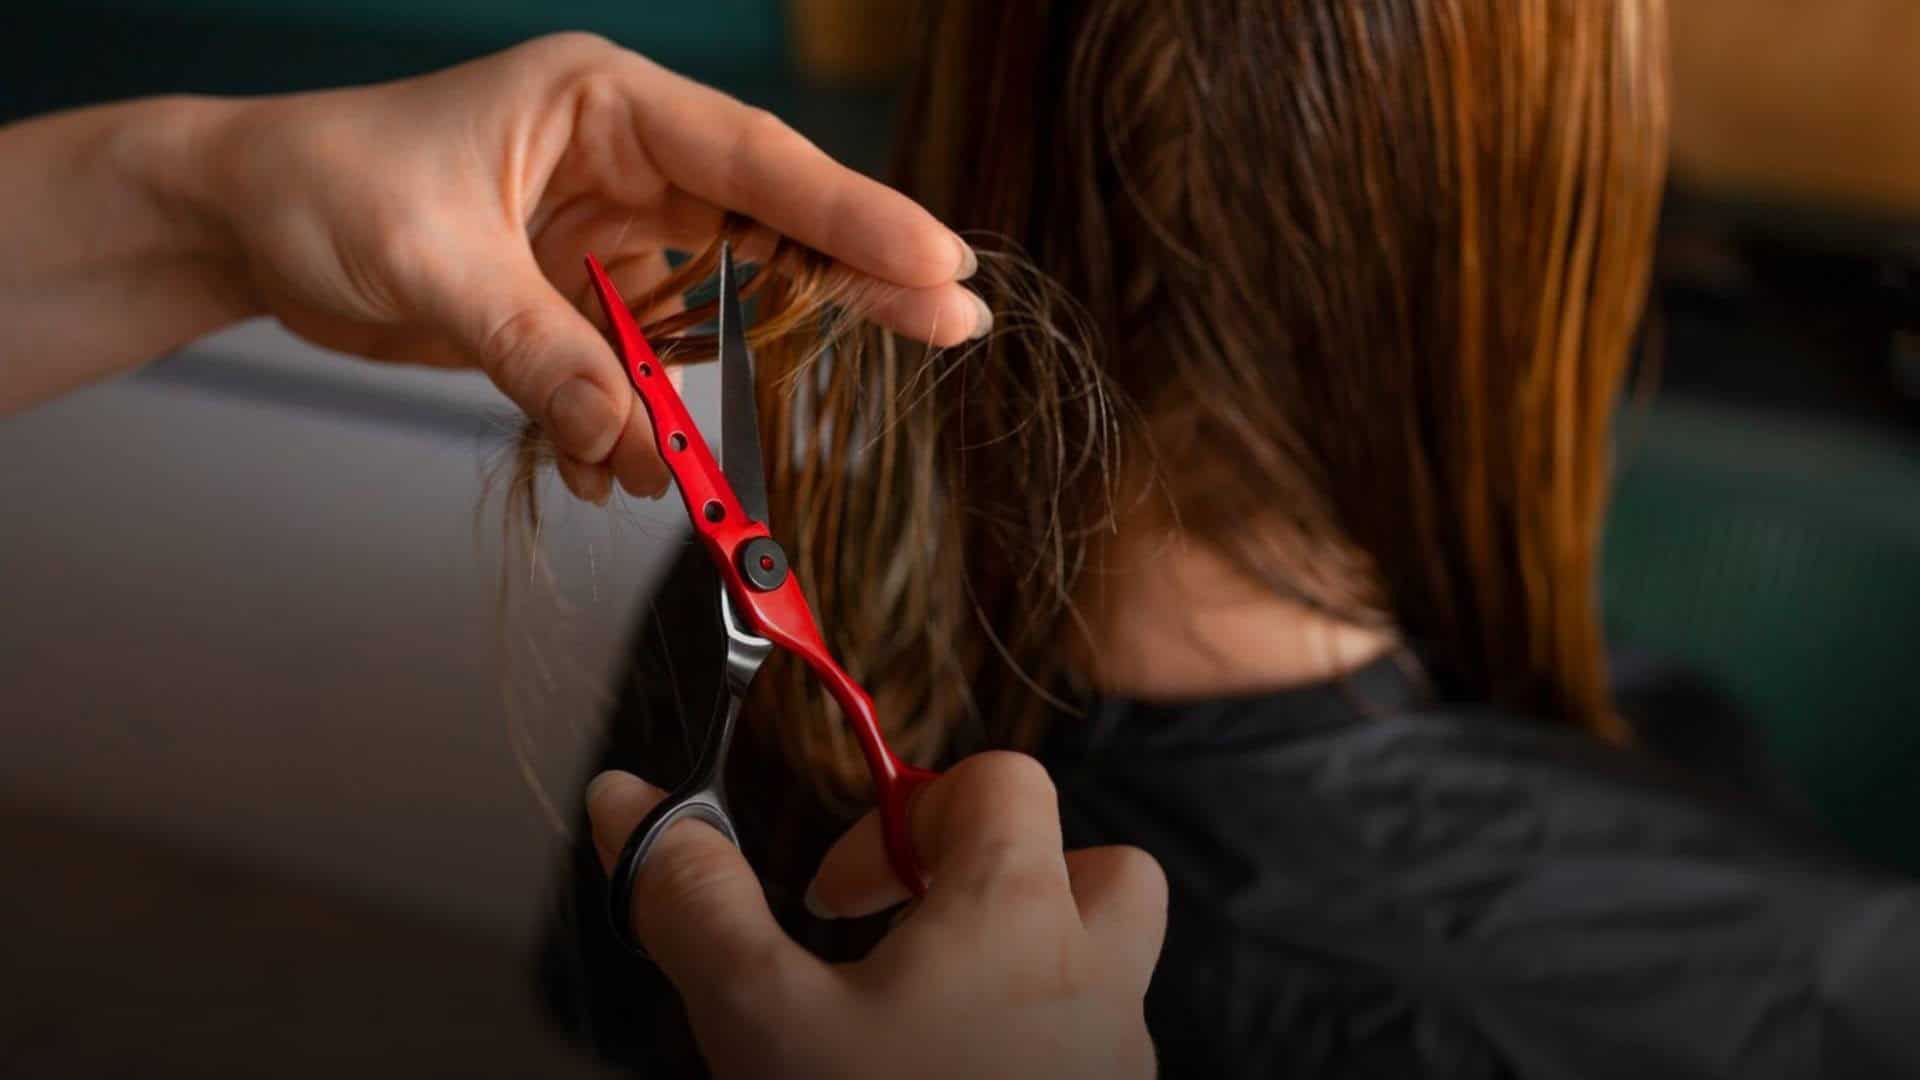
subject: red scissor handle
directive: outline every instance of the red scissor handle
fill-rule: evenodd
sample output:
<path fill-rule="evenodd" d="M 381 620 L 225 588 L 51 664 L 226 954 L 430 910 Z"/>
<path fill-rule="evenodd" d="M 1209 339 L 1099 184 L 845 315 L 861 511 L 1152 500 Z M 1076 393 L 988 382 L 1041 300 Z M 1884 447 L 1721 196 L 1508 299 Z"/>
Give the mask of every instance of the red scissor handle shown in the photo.
<path fill-rule="evenodd" d="M 913 791 L 939 774 L 901 762 L 884 740 L 871 696 L 831 657 L 794 575 L 787 571 L 773 588 L 762 588 L 749 579 L 742 557 L 773 558 L 757 540 L 772 541 L 765 523 L 748 518 L 714 456 L 660 362 L 596 258 L 589 254 L 585 260 L 597 295 L 610 324 L 631 381 L 646 408 L 657 447 L 676 484 L 693 527 L 725 583 L 736 609 L 763 638 L 800 657 L 842 709 L 859 743 L 873 783 L 889 861 L 896 875 L 916 896 L 924 893 L 927 879 L 914 852 L 908 810 Z"/>

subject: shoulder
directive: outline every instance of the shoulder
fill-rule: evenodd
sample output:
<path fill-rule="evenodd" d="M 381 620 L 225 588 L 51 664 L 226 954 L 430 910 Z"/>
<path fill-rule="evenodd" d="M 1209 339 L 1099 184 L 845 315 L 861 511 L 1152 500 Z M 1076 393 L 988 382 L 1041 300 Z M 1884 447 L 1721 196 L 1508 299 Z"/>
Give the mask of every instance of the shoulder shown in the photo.
<path fill-rule="evenodd" d="M 1835 1051 L 1835 1017 L 1866 1025 L 1873 1001 L 1920 998 L 1920 966 L 1873 960 L 1909 939 L 1920 916 L 1912 885 L 1857 864 L 1815 835 L 1723 785 L 1706 784 L 1662 761 L 1483 710 L 1443 710 L 1290 730 L 1161 753 L 1086 756 L 1058 774 L 1069 844 L 1136 842 L 1162 859 L 1173 889 L 1167 946 L 1156 988 L 1163 1027 L 1209 1022 L 1190 1010 L 1227 1009 L 1214 1031 L 1250 1058 L 1284 1051 L 1265 1040 L 1287 1038 L 1356 1055 L 1436 1053 L 1450 1061 L 1557 1075 L 1585 1060 L 1608 1062 L 1598 1075 L 1725 1075 L 1731 1063 L 1778 1075 L 1815 1075 Z M 1856 1046 L 1920 1063 L 1915 1037 L 1884 1023 Z"/>

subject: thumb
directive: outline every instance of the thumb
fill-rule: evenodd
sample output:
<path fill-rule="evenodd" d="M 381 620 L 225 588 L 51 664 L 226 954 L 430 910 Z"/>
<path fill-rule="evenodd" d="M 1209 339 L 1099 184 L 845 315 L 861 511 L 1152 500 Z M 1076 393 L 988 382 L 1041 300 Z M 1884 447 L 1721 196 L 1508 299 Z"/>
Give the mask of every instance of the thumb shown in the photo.
<path fill-rule="evenodd" d="M 908 809 L 914 845 L 931 876 L 930 895 L 952 882 L 999 880 L 1023 870 L 1043 878 L 1056 876 L 1067 896 L 1057 795 L 1043 767 L 1029 756 L 1005 752 L 988 752 L 966 759 L 916 792 Z M 805 900 L 812 914 L 822 918 L 865 917 L 910 898 L 885 855 L 882 820 L 876 810 L 862 817 L 829 850 L 809 887 Z"/>
<path fill-rule="evenodd" d="M 738 1001 L 740 987 L 789 984 L 774 969 L 813 963 L 812 958 L 786 936 L 769 910 L 760 883 L 738 850 L 715 830 L 694 819 L 670 826 L 652 849 L 634 887 L 631 916 L 634 935 L 688 1001 Z M 586 793 L 594 840 L 603 868 L 609 868 L 634 829 L 665 794 L 629 773 L 607 771 L 594 779 Z"/>
<path fill-rule="evenodd" d="M 548 282 L 522 240 L 514 254 L 457 268 L 441 265 L 441 275 L 426 284 L 427 319 L 440 326 L 508 398 L 539 423 L 561 455 L 587 467 L 618 463 L 636 486 L 657 487 L 658 458 L 619 359 L 598 329 Z M 497 250 L 513 250 L 509 240 Z"/>

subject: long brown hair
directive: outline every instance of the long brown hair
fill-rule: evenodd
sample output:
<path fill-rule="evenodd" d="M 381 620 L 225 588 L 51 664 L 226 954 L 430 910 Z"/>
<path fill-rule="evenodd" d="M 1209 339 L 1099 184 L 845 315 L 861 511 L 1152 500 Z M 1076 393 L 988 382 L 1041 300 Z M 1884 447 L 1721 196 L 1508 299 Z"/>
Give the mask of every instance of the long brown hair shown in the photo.
<path fill-rule="evenodd" d="M 875 694 L 904 753 L 925 763 L 990 745 L 1028 747 L 1073 704 L 1067 647 L 1082 633 L 1072 600 L 1086 573 L 1090 541 L 1141 499 L 1276 592 L 1353 622 L 1392 628 L 1447 693 L 1616 737 L 1596 607 L 1596 552 L 1607 490 L 1609 423 L 1641 312 L 1665 162 L 1665 52 L 1662 0 L 939 0 L 927 14 L 927 48 L 905 102 L 894 182 L 991 254 L 982 282 L 1004 330 L 974 349 L 938 354 L 868 330 L 837 334 L 823 363 L 814 336 L 764 336 L 759 352 L 774 521 L 835 650 Z M 753 730 L 828 798 L 860 793 L 859 759 L 824 697 L 791 665 L 762 676 Z M 810 312 L 829 270 L 785 267 L 762 311 Z"/>
<path fill-rule="evenodd" d="M 1615 736 L 1596 606 L 1596 553 L 1607 491 L 1609 424 L 1642 309 L 1666 160 L 1665 13 L 1657 0 L 972 0 L 934 5 L 928 54 L 907 104 L 896 183 L 969 234 L 1008 233 L 1085 308 L 1105 375 L 1151 419 L 1179 529 L 1218 548 L 1272 589 L 1352 621 L 1395 627 L 1445 691 Z M 968 538 L 974 589 L 1001 638 L 1050 648 L 1062 638 L 1062 612 L 1038 613 L 995 567 L 994 543 Z M 996 372 L 1022 359 L 1001 355 L 978 366 L 969 404 L 993 395 Z M 1027 711 L 1005 699 L 989 706 L 1010 717 Z"/>

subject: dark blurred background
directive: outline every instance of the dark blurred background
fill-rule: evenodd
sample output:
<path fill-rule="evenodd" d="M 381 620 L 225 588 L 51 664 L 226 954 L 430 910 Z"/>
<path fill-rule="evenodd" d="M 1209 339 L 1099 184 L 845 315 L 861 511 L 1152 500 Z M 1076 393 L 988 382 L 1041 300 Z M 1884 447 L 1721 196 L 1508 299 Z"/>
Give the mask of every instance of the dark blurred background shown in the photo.
<path fill-rule="evenodd" d="M 0 856 L 8 870 L 0 901 L 0 1074 L 449 1072 L 593 1072 L 540 1025 L 524 964 L 558 847 L 539 793 L 576 784 L 632 618 L 679 526 L 670 511 L 562 512 L 548 533 L 561 595 L 516 611 L 514 642 L 495 638 L 498 545 L 474 517 L 489 462 L 513 430 L 504 401 L 480 380 L 345 365 L 257 324 L 219 335 L 139 374 L 0 424 L 0 590 Z M 1758 718 L 1771 753 L 1833 829 L 1865 857 L 1920 873 L 1920 681 L 1910 675 L 1920 637 L 1920 65 L 1920 9 L 1908 0 L 1677 0 L 1675 7 L 1675 165 L 1643 391 L 1621 420 L 1620 479 L 1607 545 L 1607 618 L 1624 646 L 1686 661 Z M 553 29 L 593 29 L 782 115 L 839 157 L 873 170 L 884 160 L 907 0 L 706 0 L 702 3 L 373 0 L 85 0 L 13 6 L 0 17 L 0 118 L 166 90 L 251 94 L 383 80 L 455 63 Z M 500 687 L 537 644 L 553 672 L 537 704 L 515 707 Z"/>

